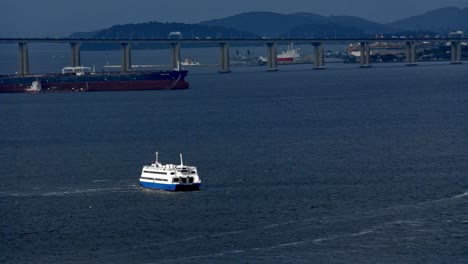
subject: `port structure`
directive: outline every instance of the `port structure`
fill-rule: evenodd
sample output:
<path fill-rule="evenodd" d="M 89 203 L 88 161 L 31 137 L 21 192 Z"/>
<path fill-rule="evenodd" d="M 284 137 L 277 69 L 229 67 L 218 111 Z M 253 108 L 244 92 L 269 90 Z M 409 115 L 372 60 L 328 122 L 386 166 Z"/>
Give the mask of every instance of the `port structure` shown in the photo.
<path fill-rule="evenodd" d="M 29 74 L 29 60 L 28 43 L 61 43 L 70 45 L 71 55 L 71 66 L 79 66 L 81 63 L 81 55 L 80 48 L 82 44 L 91 43 L 117 43 L 121 45 L 121 71 L 131 71 L 131 44 L 149 43 L 168 44 L 171 48 L 171 66 L 174 70 L 179 68 L 181 58 L 180 53 L 182 44 L 208 44 L 219 45 L 219 73 L 230 73 L 229 48 L 230 44 L 246 44 L 259 45 L 263 44 L 267 50 L 267 71 L 277 71 L 277 45 L 291 43 L 312 45 L 314 49 L 313 59 L 314 63 L 314 69 L 320 70 L 326 68 L 324 61 L 324 45 L 331 44 L 359 43 L 360 47 L 360 68 L 371 68 L 371 48 L 370 43 L 378 42 L 395 43 L 405 43 L 406 65 L 411 66 L 417 65 L 416 60 L 416 46 L 420 43 L 426 42 L 439 43 L 450 43 L 451 47 L 451 58 L 450 63 L 455 64 L 461 64 L 462 53 L 461 42 L 468 42 L 468 38 L 463 37 L 455 38 L 446 38 L 358 38 L 314 39 L 305 38 L 273 39 L 262 38 L 258 39 L 146 39 L 83 39 L 61 38 L 0 38 L 0 44 L 6 44 L 17 43 L 19 56 L 19 74 L 24 75 Z"/>

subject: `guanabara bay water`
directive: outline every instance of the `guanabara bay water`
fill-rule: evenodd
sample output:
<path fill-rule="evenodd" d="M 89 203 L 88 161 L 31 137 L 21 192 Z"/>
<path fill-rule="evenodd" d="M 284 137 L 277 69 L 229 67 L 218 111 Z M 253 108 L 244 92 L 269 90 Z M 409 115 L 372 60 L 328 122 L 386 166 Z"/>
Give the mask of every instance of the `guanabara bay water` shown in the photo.
<path fill-rule="evenodd" d="M 327 64 L 327 70 L 314 71 L 311 65 L 281 65 L 278 72 L 267 72 L 263 66 L 233 68 L 230 74 L 219 74 L 216 67 L 194 67 L 189 69 L 187 90 L 76 93 L 0 94 L 0 211 L 0 263 L 7 263 L 354 263 L 465 263 L 468 258 L 468 65 L 450 65 L 447 61 L 406 67 L 402 64 L 373 64 L 372 68 L 362 69 L 356 64 Z M 139 182 L 143 165 L 154 163 L 154 151 L 160 152 L 159 163 L 177 163 L 181 152 L 184 164 L 196 165 L 203 184 L 198 192 L 170 192 L 141 188 Z M 106 61 L 105 53 L 84 53 L 84 60 Z M 135 62 L 144 57 L 154 59 L 154 53 L 134 51 Z M 196 51 L 202 53 L 218 55 L 215 48 Z M 49 72 L 62 66 L 58 64 L 37 72 Z M 31 67 L 40 67 L 32 61 Z"/>

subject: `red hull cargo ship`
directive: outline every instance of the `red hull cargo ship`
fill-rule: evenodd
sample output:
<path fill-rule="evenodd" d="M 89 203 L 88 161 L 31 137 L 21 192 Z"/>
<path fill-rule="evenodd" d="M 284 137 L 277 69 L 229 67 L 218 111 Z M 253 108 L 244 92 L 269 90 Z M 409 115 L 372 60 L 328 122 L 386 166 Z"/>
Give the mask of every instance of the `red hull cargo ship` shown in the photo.
<path fill-rule="evenodd" d="M 188 89 L 190 85 L 185 80 L 188 71 L 184 70 L 150 71 L 116 72 L 91 72 L 89 67 L 65 67 L 60 74 L 17 75 L 0 75 L 0 93 L 23 93 L 46 92 L 76 92 L 99 91 L 125 91 L 148 90 L 165 90 Z"/>

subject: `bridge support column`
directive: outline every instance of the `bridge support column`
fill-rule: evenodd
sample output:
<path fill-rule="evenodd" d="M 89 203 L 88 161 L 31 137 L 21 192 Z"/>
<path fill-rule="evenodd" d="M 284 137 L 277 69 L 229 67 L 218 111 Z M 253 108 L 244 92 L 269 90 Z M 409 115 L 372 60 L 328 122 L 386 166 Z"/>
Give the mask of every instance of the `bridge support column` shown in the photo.
<path fill-rule="evenodd" d="M 267 47 L 267 71 L 278 71 L 277 62 L 277 47 L 276 43 L 266 43 Z"/>
<path fill-rule="evenodd" d="M 131 70 L 131 53 L 130 44 L 128 43 L 121 43 L 122 58 L 121 65 L 121 71 L 122 71 L 126 72 Z"/>
<path fill-rule="evenodd" d="M 18 42 L 19 54 L 19 74 L 21 75 L 25 75 L 29 74 L 29 62 L 28 47 L 28 43 L 24 42 L 20 42 L 19 44 Z"/>
<path fill-rule="evenodd" d="M 314 64 L 314 69 L 317 70 L 324 69 L 326 68 L 324 62 L 324 48 L 323 43 L 313 43 L 314 51 L 313 56 Z"/>
<path fill-rule="evenodd" d="M 461 42 L 456 41 L 452 41 L 454 42 L 451 42 L 451 64 L 460 64 L 462 63 L 461 58 L 462 49 L 461 48 Z"/>
<path fill-rule="evenodd" d="M 227 73 L 231 72 L 230 68 L 229 51 L 229 44 L 227 43 L 220 43 L 219 50 L 219 63 L 220 67 L 219 72 L 222 73 Z"/>
<path fill-rule="evenodd" d="M 361 63 L 360 67 L 362 68 L 366 68 L 371 67 L 370 60 L 370 47 L 369 42 L 361 42 L 360 45 L 360 63 Z"/>
<path fill-rule="evenodd" d="M 415 66 L 417 65 L 416 60 L 416 43 L 414 42 L 406 42 L 406 65 L 409 66 Z"/>
<path fill-rule="evenodd" d="M 181 58 L 181 54 L 180 43 L 171 43 L 171 68 L 174 69 L 179 70 L 180 68 Z"/>
<path fill-rule="evenodd" d="M 71 47 L 71 65 L 72 67 L 76 67 L 81 65 L 81 61 L 80 48 L 81 43 L 76 43 L 72 42 L 74 43 L 70 43 Z"/>

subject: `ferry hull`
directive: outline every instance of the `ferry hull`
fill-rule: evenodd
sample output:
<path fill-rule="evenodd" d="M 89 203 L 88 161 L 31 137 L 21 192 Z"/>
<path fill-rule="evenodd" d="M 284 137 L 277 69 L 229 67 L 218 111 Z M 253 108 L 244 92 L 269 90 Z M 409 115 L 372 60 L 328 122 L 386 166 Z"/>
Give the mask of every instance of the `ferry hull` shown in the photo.
<path fill-rule="evenodd" d="M 0 84 L 0 93 L 24 93 L 28 92 L 27 89 L 28 88 L 26 85 L 16 84 Z"/>
<path fill-rule="evenodd" d="M 185 184 L 162 184 L 150 182 L 146 182 L 140 181 L 141 186 L 146 188 L 163 190 L 170 191 L 195 191 L 200 189 L 200 183 L 184 185 Z"/>
<path fill-rule="evenodd" d="M 294 58 L 290 57 L 285 57 L 287 58 L 277 58 L 277 62 L 290 62 L 294 61 Z"/>
<path fill-rule="evenodd" d="M 157 81 L 132 81 L 128 82 L 124 81 L 106 82 L 98 82 L 88 83 L 84 82 L 70 83 L 50 83 L 43 85 L 42 92 L 61 92 L 86 91 L 90 92 L 95 91 L 130 91 L 153 90 L 174 90 L 189 89 L 189 84 L 182 80 L 175 81 L 165 80 L 159 80 Z"/>
<path fill-rule="evenodd" d="M 188 71 L 161 71 L 159 72 L 137 72 L 121 73 L 117 72 L 103 73 L 96 73 L 79 76 L 67 74 L 53 74 L 20 76 L 0 76 L 0 93 L 16 93 L 39 92 L 75 92 L 98 91 L 129 91 L 152 90 L 180 90 L 189 88 L 189 83 L 185 81 L 185 77 Z M 39 82 L 41 86 L 41 90 L 34 90 L 30 88 L 33 81 Z"/>

